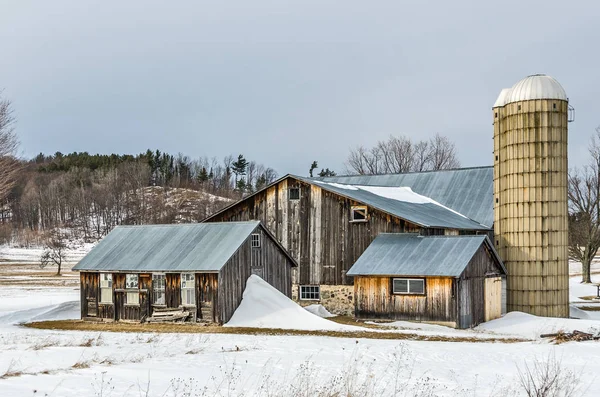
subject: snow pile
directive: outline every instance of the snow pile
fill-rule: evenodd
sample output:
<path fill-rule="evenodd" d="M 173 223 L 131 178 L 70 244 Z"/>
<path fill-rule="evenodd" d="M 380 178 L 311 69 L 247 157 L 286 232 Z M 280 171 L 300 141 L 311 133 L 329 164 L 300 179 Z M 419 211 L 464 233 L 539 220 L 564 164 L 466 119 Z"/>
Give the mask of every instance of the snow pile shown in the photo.
<path fill-rule="evenodd" d="M 6 325 L 19 324 L 38 321 L 46 321 L 57 320 L 76 319 L 80 319 L 80 308 L 79 301 L 70 301 L 54 305 L 17 311 L 0 316 L 0 325 Z"/>
<path fill-rule="evenodd" d="M 256 275 L 252 275 L 247 281 L 242 301 L 229 322 L 223 326 L 231 327 L 275 328 L 280 329 L 309 330 L 348 331 L 360 331 L 365 329 L 358 327 L 338 324 L 320 317 L 304 309 Z"/>
<path fill-rule="evenodd" d="M 335 317 L 337 316 L 333 314 L 328 311 L 323 305 L 319 304 L 315 304 L 304 307 L 304 309 L 313 314 L 318 316 L 322 318 L 328 318 Z"/>
<path fill-rule="evenodd" d="M 538 339 L 541 334 L 555 333 L 559 331 L 570 332 L 577 330 L 584 332 L 597 333 L 600 329 L 600 321 L 584 319 L 575 319 L 540 317 L 520 312 L 509 312 L 504 317 L 487 322 L 479 325 L 474 329 L 478 330 L 527 338 L 532 339 Z"/>

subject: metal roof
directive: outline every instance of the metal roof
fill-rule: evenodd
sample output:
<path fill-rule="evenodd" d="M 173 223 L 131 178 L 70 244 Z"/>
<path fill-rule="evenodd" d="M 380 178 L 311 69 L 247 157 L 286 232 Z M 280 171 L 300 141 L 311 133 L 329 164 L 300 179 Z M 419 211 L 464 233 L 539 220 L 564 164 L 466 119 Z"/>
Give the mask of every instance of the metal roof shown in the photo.
<path fill-rule="evenodd" d="M 72 270 L 117 271 L 133 271 L 137 272 L 154 271 L 195 271 L 218 272 L 260 224 L 257 220 L 248 222 L 235 222 L 165 225 L 119 226 L 102 239 Z"/>
<path fill-rule="evenodd" d="M 507 104 L 520 101 L 540 99 L 553 99 L 569 101 L 565 91 L 559 82 L 552 77 L 542 74 L 537 74 L 526 77 L 518 82 L 509 89 L 503 89 L 500 94 L 493 107 L 503 106 Z"/>
<path fill-rule="evenodd" d="M 347 273 L 348 276 L 372 275 L 377 276 L 392 276 L 396 275 L 409 276 L 428 276 L 459 277 L 482 244 L 486 243 L 502 270 L 506 273 L 504 266 L 486 235 L 454 236 L 422 236 L 412 233 L 403 234 L 381 234 L 372 242 Z"/>
<path fill-rule="evenodd" d="M 398 174 L 342 176 L 319 178 L 301 178 L 310 181 L 318 180 L 325 182 L 370 186 L 403 187 L 409 187 L 416 193 L 428 197 L 449 208 L 491 229 L 494 217 L 493 212 L 493 166 L 468 168 Z M 436 208 L 429 206 L 421 209 L 427 212 L 423 214 L 418 208 L 411 207 L 404 210 L 402 218 L 409 220 L 419 219 L 427 224 L 443 223 L 435 226 L 452 227 L 448 223 L 457 217 L 448 215 L 444 222 L 435 222 L 436 217 L 442 217 L 442 213 Z M 471 229 L 473 225 L 465 225 L 465 228 Z M 413 216 L 411 211 L 416 211 Z M 459 224 L 465 224 L 461 220 Z"/>

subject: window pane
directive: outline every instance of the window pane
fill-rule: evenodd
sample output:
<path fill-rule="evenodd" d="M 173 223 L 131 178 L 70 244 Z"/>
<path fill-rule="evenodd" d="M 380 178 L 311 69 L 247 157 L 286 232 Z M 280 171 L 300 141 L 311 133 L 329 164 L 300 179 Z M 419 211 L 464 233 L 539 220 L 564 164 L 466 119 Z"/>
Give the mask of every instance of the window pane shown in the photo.
<path fill-rule="evenodd" d="M 110 288 L 101 288 L 101 293 L 100 302 L 103 303 L 112 303 L 112 289 Z"/>
<path fill-rule="evenodd" d="M 396 293 L 408 293 L 408 280 L 404 279 L 394 279 L 393 282 L 393 292 Z"/>
<path fill-rule="evenodd" d="M 292 200 L 298 200 L 300 197 L 300 192 L 299 188 L 290 188 L 289 191 L 289 199 Z"/>
<path fill-rule="evenodd" d="M 126 297 L 126 303 L 129 304 L 139 304 L 139 293 L 137 292 L 127 292 Z"/>
<path fill-rule="evenodd" d="M 424 280 L 421 279 L 417 280 L 409 280 L 409 287 L 410 293 L 421 294 L 425 293 L 424 292 Z"/>
<path fill-rule="evenodd" d="M 126 277 L 126 288 L 138 288 L 138 275 L 136 274 L 127 274 Z"/>

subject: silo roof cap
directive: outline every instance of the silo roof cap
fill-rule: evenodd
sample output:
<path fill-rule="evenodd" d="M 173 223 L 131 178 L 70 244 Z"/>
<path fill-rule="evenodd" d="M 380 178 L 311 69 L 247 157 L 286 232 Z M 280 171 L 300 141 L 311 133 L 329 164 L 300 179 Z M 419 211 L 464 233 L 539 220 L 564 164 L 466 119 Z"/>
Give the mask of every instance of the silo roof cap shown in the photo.
<path fill-rule="evenodd" d="M 505 96 L 505 104 L 521 101 L 540 99 L 555 99 L 569 101 L 565 91 L 558 81 L 552 77 L 542 74 L 535 74 L 527 77 L 516 83 Z"/>

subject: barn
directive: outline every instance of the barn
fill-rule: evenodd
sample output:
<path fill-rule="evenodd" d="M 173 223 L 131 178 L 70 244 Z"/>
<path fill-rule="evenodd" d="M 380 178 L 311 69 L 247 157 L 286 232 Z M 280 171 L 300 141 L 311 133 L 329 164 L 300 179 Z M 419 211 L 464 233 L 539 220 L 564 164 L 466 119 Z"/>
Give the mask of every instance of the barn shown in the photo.
<path fill-rule="evenodd" d="M 334 293 L 338 297 L 343 295 L 340 291 L 351 293 L 352 278 L 347 272 L 374 239 L 381 233 L 399 233 L 414 232 L 427 235 L 492 234 L 493 216 L 493 167 L 475 167 L 459 169 L 389 175 L 364 175 L 311 178 L 294 175 L 286 175 L 263 189 L 238 201 L 207 218 L 207 222 L 222 222 L 260 220 L 265 226 L 299 263 L 299 267 L 295 269 L 293 282 L 298 285 L 299 300 L 325 300 Z"/>
<path fill-rule="evenodd" d="M 287 296 L 291 296 L 291 270 L 298 264 L 259 221 L 170 225 L 118 226 L 72 269 L 80 272 L 81 292 L 81 319 L 134 321 L 139 322 L 156 319 L 166 313 L 186 313 L 187 321 L 200 321 L 226 323 L 240 304 L 247 278 L 255 273 Z"/>
<path fill-rule="evenodd" d="M 402 320 L 431 322 L 458 328 L 470 328 L 482 322 L 500 317 L 505 311 L 506 270 L 488 237 L 484 235 L 444 236 L 424 236 L 412 233 L 380 234 L 353 265 L 348 274 L 354 277 L 355 315 L 358 319 Z"/>

